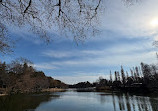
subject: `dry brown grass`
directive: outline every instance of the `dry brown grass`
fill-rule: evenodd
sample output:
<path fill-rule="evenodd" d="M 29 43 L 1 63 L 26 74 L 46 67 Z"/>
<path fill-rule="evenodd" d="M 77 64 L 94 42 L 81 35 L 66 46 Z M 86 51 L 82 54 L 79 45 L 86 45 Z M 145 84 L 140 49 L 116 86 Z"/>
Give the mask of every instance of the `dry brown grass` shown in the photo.
<path fill-rule="evenodd" d="M 42 92 L 60 92 L 65 91 L 65 89 L 55 88 L 49 88 L 47 89 L 42 89 Z"/>
<path fill-rule="evenodd" d="M 8 94 L 0 94 L 0 96 L 6 96 Z"/>

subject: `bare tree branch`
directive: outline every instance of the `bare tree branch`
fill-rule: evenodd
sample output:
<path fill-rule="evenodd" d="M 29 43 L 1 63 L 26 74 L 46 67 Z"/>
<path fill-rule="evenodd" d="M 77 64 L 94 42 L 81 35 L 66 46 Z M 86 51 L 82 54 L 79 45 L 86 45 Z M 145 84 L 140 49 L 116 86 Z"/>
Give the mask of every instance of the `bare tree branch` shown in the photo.
<path fill-rule="evenodd" d="M 28 5 L 24 11 L 25 14 L 26 12 L 29 8 L 31 6 L 32 0 L 30 0 Z"/>
<path fill-rule="evenodd" d="M 75 42 L 76 41 L 83 41 L 89 33 L 90 34 L 94 33 L 96 29 L 93 23 L 96 23 L 94 18 L 96 18 L 97 17 L 98 9 L 101 8 L 101 4 L 102 0 L 95 0 L 97 1 L 91 0 L 86 1 L 82 0 L 35 0 L 37 1 L 29 0 L 0 0 L 0 20 L 1 26 L 3 25 L 7 30 L 9 25 L 20 27 L 25 27 L 27 24 L 28 30 L 30 30 L 35 34 L 36 34 L 43 39 L 49 42 L 52 38 L 53 39 L 50 35 L 48 30 L 50 30 L 54 28 L 63 35 L 68 37 L 69 36 L 74 37 Z M 7 38 L 7 33 L 5 30 L 1 30 L 0 35 L 6 38 Z"/>

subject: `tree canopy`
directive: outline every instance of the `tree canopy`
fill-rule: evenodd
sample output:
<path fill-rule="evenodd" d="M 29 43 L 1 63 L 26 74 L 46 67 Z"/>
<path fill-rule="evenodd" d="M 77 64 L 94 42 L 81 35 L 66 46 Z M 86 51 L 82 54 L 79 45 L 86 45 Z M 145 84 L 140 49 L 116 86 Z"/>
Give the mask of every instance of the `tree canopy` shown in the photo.
<path fill-rule="evenodd" d="M 7 42 L 9 28 L 7 27 L 10 25 L 21 27 L 27 27 L 27 29 L 31 31 L 48 42 L 51 40 L 50 34 L 49 33 L 51 29 L 55 29 L 66 36 L 73 36 L 74 40 L 77 41 L 85 40 L 87 32 L 89 32 L 89 34 L 94 34 L 96 31 L 95 24 L 97 20 L 98 9 L 100 11 L 103 0 L 85 0 L 87 1 L 81 0 L 0 0 L 0 51 L 3 52 L 7 51 L 10 47 L 8 40 Z"/>

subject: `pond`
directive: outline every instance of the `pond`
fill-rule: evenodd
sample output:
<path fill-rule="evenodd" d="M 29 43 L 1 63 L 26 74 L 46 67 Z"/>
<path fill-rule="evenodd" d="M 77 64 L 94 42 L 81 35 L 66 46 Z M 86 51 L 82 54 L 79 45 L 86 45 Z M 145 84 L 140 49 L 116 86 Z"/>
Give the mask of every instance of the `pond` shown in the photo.
<path fill-rule="evenodd" d="M 115 93 L 95 92 L 78 92 L 71 90 L 64 92 L 49 93 L 37 94 L 22 95 L 6 96 L 0 97 L 0 111 L 158 111 L 158 96 L 143 96 L 133 95 L 126 93 Z"/>

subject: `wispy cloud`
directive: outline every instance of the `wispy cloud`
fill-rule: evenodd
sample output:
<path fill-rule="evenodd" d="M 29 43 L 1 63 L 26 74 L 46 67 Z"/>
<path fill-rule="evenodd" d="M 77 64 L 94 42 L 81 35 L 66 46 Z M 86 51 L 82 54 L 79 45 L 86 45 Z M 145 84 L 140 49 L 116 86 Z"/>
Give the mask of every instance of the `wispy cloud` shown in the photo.
<path fill-rule="evenodd" d="M 46 63 L 41 63 L 40 66 L 42 66 L 42 65 L 46 68 L 56 67 L 60 69 L 67 67 L 72 67 L 70 68 L 77 67 L 91 67 L 98 66 L 96 67 L 110 66 L 125 65 L 132 66 L 132 65 L 134 66 L 140 63 L 141 62 L 151 63 L 156 61 L 156 54 L 155 56 L 156 51 L 152 46 L 144 45 L 140 43 L 135 44 L 135 43 L 133 44 L 121 44 L 113 46 L 114 47 L 107 48 L 100 50 L 93 49 L 89 50 L 79 50 L 74 52 L 73 50 L 69 51 L 61 51 L 63 50 L 53 51 L 49 50 L 42 53 L 42 55 L 49 57 L 55 58 L 59 58 L 59 59 L 55 61 L 51 61 Z M 75 59 L 73 58 L 76 57 Z"/>
<path fill-rule="evenodd" d="M 50 69 L 53 70 L 58 68 L 55 66 L 50 65 L 52 64 L 46 63 L 42 63 L 40 64 L 36 64 L 32 65 L 36 68 L 41 69 Z"/>
<path fill-rule="evenodd" d="M 86 75 L 88 76 L 84 75 L 86 76 L 82 75 L 80 75 L 74 76 L 76 75 L 72 76 L 52 76 L 56 79 L 57 79 L 61 80 L 66 83 L 69 84 L 74 84 L 80 82 L 86 82 L 87 81 L 92 82 L 96 82 L 96 81 L 99 77 L 108 78 L 109 78 L 109 75 L 106 75 L 102 73 L 98 73 L 98 75 Z"/>
<path fill-rule="evenodd" d="M 155 54 L 157 52 L 151 51 L 152 52 L 144 53 L 130 54 L 122 55 L 124 54 L 119 55 L 115 54 L 117 55 L 108 55 L 104 57 L 103 58 L 103 54 L 102 57 L 88 58 L 81 59 L 75 60 L 66 60 L 55 62 L 51 62 L 48 64 L 58 66 L 71 67 L 75 67 L 75 66 L 79 67 L 83 66 L 81 67 L 88 66 L 86 67 L 91 66 L 104 66 L 102 65 L 106 66 L 119 65 L 123 64 L 134 65 L 138 63 L 138 64 L 142 61 L 146 62 L 148 63 L 153 62 L 155 61 L 154 57 L 156 57 Z"/>
<path fill-rule="evenodd" d="M 78 55 L 74 52 L 70 51 L 56 51 L 52 50 L 48 50 L 42 53 L 43 57 L 44 56 L 58 58 L 65 58 L 74 56 Z"/>

